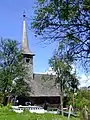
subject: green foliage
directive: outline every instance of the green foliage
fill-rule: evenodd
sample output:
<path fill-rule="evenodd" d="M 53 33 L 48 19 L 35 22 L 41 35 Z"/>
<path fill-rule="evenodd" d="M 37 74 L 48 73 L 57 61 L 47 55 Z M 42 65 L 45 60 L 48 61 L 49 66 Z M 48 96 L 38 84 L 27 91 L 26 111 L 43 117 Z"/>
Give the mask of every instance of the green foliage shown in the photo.
<path fill-rule="evenodd" d="M 38 114 L 34 113 L 26 112 L 20 114 L 19 112 L 19 114 L 12 112 L 0 112 L 0 120 L 21 120 L 19 119 L 26 120 L 67 120 L 67 117 L 63 117 L 59 115 L 49 114 Z M 69 119 L 71 120 L 79 120 L 81 119 L 77 118 L 72 117 L 72 118 Z"/>
<path fill-rule="evenodd" d="M 2 106 L 4 105 L 0 106 L 0 113 L 4 112 L 8 112 L 7 113 L 11 110 L 12 110 L 11 108 L 11 104 L 7 104 L 7 106 Z"/>
<path fill-rule="evenodd" d="M 62 55 L 59 55 L 59 54 L 58 50 L 49 61 L 49 63 L 53 70 L 55 71 L 56 75 L 56 84 L 58 84 L 59 83 L 62 90 L 63 87 L 65 93 L 65 89 L 67 92 L 67 88 L 69 88 L 69 92 L 71 89 L 71 91 L 75 91 L 73 90 L 78 89 L 79 82 L 74 72 L 73 75 L 71 72 L 73 68 L 72 68 L 71 64 L 72 66 L 72 61 L 69 61 L 67 57 L 64 56 L 64 59 Z"/>
<path fill-rule="evenodd" d="M 3 94 L 0 90 L 0 105 L 1 107 L 2 103 Z"/>
<path fill-rule="evenodd" d="M 30 94 L 28 92 L 32 91 L 31 90 L 30 86 L 29 88 L 27 81 L 26 83 L 21 77 L 19 80 L 18 78 L 15 82 L 15 85 L 13 85 L 12 93 L 15 97 L 15 95 L 18 96 L 28 96 Z"/>
<path fill-rule="evenodd" d="M 68 96 L 68 93 L 70 90 L 73 94 L 74 92 L 74 91 L 78 89 L 79 82 L 74 73 L 73 75 L 71 72 L 72 68 L 71 64 L 72 66 L 72 61 L 69 61 L 69 60 L 66 56 L 62 57 L 64 56 L 60 55 L 58 51 L 57 51 L 49 61 L 50 66 L 52 67 L 53 71 L 55 71 L 56 75 L 55 80 L 55 85 L 59 86 L 58 87 L 58 88 L 60 95 L 60 106 L 62 113 L 62 117 L 63 115 L 63 102 L 64 94 L 66 93 Z"/>
<path fill-rule="evenodd" d="M 77 108 L 82 109 L 86 106 L 85 105 L 87 106 L 90 111 L 90 91 L 86 90 L 80 90 L 77 94 L 75 99 L 76 105 Z"/>
<path fill-rule="evenodd" d="M 74 60 L 78 60 L 78 64 L 80 61 L 86 68 L 90 68 L 90 67 L 87 67 L 87 65 L 90 65 L 90 61 L 89 63 L 90 57 L 90 18 L 90 0 L 51 0 L 36 0 L 35 14 L 34 17 L 32 24 L 32 28 L 35 30 L 35 34 L 43 38 L 43 41 L 47 41 L 50 43 L 57 41 L 59 42 L 60 48 L 59 50 L 60 54 L 67 55 L 67 57 Z"/>
<path fill-rule="evenodd" d="M 18 95 L 23 93 L 23 92 L 27 94 L 28 88 L 27 90 L 28 86 L 24 80 L 25 77 L 24 77 L 27 73 L 25 72 L 25 68 L 23 64 L 21 50 L 20 52 L 19 43 L 18 45 L 17 41 L 8 39 L 1 39 L 0 44 L 0 88 L 2 94 L 3 94 L 2 98 L 3 96 L 3 101 L 4 105 L 7 97 L 7 96 Z"/>

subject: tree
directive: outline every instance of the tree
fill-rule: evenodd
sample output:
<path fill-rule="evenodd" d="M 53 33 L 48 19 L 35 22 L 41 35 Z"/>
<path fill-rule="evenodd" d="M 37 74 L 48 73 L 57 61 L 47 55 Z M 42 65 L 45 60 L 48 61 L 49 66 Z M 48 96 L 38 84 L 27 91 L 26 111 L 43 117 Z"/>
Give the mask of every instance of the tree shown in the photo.
<path fill-rule="evenodd" d="M 78 91 L 76 97 L 76 107 L 81 110 L 83 109 L 85 105 L 88 107 L 88 108 L 90 112 L 90 91 L 86 89 L 87 90 L 82 90 L 82 89 Z"/>
<path fill-rule="evenodd" d="M 55 71 L 56 75 L 55 84 L 58 85 L 59 90 L 60 94 L 60 106 L 62 114 L 63 116 L 63 104 L 64 94 L 68 93 L 65 91 L 70 91 L 72 88 L 73 90 L 78 88 L 78 83 L 79 83 L 77 78 L 76 78 L 74 74 L 71 74 L 72 67 L 71 66 L 71 62 L 69 60 L 59 56 L 58 53 L 59 52 L 55 53 L 55 55 L 50 59 L 49 63 L 53 70 Z"/>
<path fill-rule="evenodd" d="M 19 43 L 18 45 L 17 41 L 8 39 L 1 39 L 0 44 L 0 89 L 3 95 L 3 101 L 2 99 L 3 104 L 7 103 L 5 102 L 7 97 L 8 97 L 8 102 L 10 101 L 10 97 L 13 95 L 16 95 L 23 94 L 22 92 L 24 91 L 25 94 L 26 91 L 26 95 L 28 91 L 27 88 L 28 88 L 27 84 L 24 80 L 25 77 L 24 77 L 26 73 L 25 70 L 25 68 L 23 64 L 22 56 L 21 52 L 19 48 Z M 17 94 L 18 93 L 20 94 Z"/>
<path fill-rule="evenodd" d="M 42 37 L 44 41 L 46 40 L 51 43 L 55 41 L 59 41 L 60 47 L 60 53 L 62 54 L 66 54 L 69 59 L 74 58 L 74 60 L 78 60 L 78 62 L 83 61 L 84 66 L 86 66 L 86 68 L 90 68 L 88 67 L 90 64 L 90 0 L 52 0 L 37 0 L 37 2 L 35 10 L 35 15 L 32 23 L 32 27 L 35 31 L 36 36 L 37 35 L 42 36 Z"/>
<path fill-rule="evenodd" d="M 75 100 L 74 102 L 75 97 L 74 99 L 75 94 L 77 94 L 78 88 L 79 84 L 80 86 L 79 82 L 78 77 L 77 79 L 76 73 L 72 73 L 74 74 L 70 74 L 70 78 L 68 82 L 69 86 L 69 91 L 72 96 L 72 97 L 70 95 L 70 100 L 72 98 L 72 103 L 71 103 L 73 106 L 74 108 L 75 104 Z"/>
<path fill-rule="evenodd" d="M 90 119 L 88 118 L 89 116 L 88 115 L 90 111 L 90 90 L 86 89 L 80 89 L 77 93 L 75 100 L 76 104 L 76 107 L 79 111 L 80 109 L 80 117 L 82 120 L 86 120 Z M 88 119 L 86 119 L 87 117 Z"/>

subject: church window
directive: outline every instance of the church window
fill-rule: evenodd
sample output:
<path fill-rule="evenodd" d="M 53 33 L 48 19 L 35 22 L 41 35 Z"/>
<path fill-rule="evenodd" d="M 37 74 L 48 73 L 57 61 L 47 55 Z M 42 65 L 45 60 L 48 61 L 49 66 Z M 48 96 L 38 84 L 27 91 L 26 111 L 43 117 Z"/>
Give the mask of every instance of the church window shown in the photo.
<path fill-rule="evenodd" d="M 29 63 L 30 59 L 26 59 L 26 63 Z"/>

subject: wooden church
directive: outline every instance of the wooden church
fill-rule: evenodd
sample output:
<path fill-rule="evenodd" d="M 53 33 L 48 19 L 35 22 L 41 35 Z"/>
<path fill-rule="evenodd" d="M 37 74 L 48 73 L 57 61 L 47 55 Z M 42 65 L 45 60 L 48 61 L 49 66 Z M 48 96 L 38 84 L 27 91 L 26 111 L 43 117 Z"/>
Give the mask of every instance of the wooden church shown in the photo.
<path fill-rule="evenodd" d="M 53 104 L 58 105 L 60 102 L 60 96 L 59 91 L 57 87 L 56 85 L 55 87 L 55 75 L 51 75 L 53 76 L 46 74 L 39 74 L 33 73 L 33 56 L 34 58 L 35 54 L 33 54 L 29 48 L 28 40 L 27 29 L 27 22 L 26 17 L 27 16 L 23 15 L 23 29 L 22 44 L 22 50 L 23 58 L 25 65 L 26 66 L 27 66 L 28 77 L 27 80 L 30 85 L 31 89 L 30 96 L 29 96 L 26 98 L 25 99 L 23 95 L 21 98 L 21 96 L 17 99 L 19 99 L 19 104 L 20 104 L 24 105 L 26 101 L 27 102 L 31 102 L 32 104 L 41 105 L 42 105 L 47 102 L 47 103 L 51 105 Z M 42 55 L 41 56 L 42 58 Z"/>

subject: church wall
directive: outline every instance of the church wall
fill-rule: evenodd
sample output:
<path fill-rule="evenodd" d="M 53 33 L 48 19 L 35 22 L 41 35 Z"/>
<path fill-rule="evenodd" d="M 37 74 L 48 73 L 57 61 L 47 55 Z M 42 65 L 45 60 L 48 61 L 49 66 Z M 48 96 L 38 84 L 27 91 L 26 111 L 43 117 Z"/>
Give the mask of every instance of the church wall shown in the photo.
<path fill-rule="evenodd" d="M 39 97 L 41 96 L 33 97 L 28 97 L 20 96 L 17 98 L 19 101 L 19 103 L 17 104 L 21 105 L 25 105 L 25 102 L 31 102 L 31 105 L 39 105 L 43 107 L 46 102 L 47 106 L 51 108 L 51 107 L 58 108 L 60 104 L 60 96 L 43 96 Z M 66 105 L 67 99 L 65 96 L 64 101 L 64 108 Z"/>

